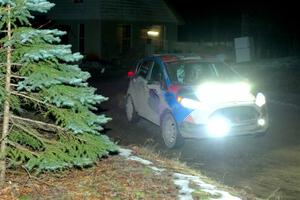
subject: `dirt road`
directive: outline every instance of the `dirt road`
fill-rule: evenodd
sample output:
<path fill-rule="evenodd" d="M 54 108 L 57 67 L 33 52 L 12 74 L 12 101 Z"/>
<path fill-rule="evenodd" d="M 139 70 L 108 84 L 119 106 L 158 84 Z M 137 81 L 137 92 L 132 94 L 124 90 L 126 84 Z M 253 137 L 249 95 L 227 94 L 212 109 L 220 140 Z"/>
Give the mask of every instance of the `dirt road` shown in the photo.
<path fill-rule="evenodd" d="M 300 108 L 293 106 L 275 102 L 269 104 L 270 128 L 269 133 L 263 137 L 244 137 L 224 138 L 204 140 L 192 140 L 186 141 L 185 145 L 180 149 L 170 151 L 164 148 L 158 127 L 143 119 L 135 124 L 129 124 L 126 119 L 122 104 L 122 98 L 127 88 L 127 82 L 124 78 L 106 81 L 95 81 L 91 84 L 98 88 L 98 92 L 111 98 L 108 102 L 101 104 L 101 108 L 106 110 L 106 114 L 113 118 L 113 121 L 106 125 L 108 135 L 121 144 L 126 145 L 146 145 L 167 156 L 175 159 L 179 159 L 188 165 L 217 180 L 231 186 L 244 189 L 253 193 L 262 198 L 275 197 L 280 197 L 280 199 L 300 199 Z"/>

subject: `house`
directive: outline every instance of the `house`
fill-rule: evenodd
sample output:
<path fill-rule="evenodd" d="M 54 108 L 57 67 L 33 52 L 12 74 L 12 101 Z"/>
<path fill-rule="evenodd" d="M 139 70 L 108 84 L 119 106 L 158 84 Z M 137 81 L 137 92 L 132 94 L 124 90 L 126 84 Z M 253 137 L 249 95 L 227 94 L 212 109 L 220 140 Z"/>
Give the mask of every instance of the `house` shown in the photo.
<path fill-rule="evenodd" d="M 177 26 L 179 21 L 171 9 L 166 4 L 163 0 L 50 0 L 57 5 L 48 13 L 48 18 L 51 19 L 57 28 L 67 31 L 67 35 L 63 38 L 63 42 L 72 44 L 73 51 L 78 51 L 89 57 L 105 59 L 111 59 L 125 57 L 129 58 L 150 53 L 158 53 L 167 50 L 167 41 L 177 41 Z"/>

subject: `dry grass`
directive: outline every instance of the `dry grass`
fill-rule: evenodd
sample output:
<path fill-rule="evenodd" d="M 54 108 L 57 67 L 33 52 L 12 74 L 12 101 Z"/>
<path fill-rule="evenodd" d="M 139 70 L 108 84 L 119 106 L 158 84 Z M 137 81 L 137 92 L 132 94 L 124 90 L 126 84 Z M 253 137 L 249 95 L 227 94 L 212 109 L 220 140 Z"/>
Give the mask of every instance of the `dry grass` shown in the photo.
<path fill-rule="evenodd" d="M 231 194 L 242 197 L 243 200 L 257 199 L 250 191 L 246 192 L 245 190 L 241 189 L 237 189 L 228 187 L 223 184 L 203 175 L 200 171 L 192 168 L 188 166 L 184 163 L 179 161 L 179 158 L 172 159 L 166 158 L 166 157 L 155 150 L 155 146 L 147 145 L 144 147 L 131 146 L 131 149 L 133 149 L 135 153 L 141 156 L 142 158 L 150 160 L 154 162 L 156 166 L 163 168 L 167 168 L 169 171 L 186 174 L 197 176 L 201 178 L 204 182 L 217 186 L 219 189 L 230 192 Z M 199 194 L 209 197 L 209 195 L 194 188 L 196 190 L 194 194 L 193 193 L 194 197 L 198 197 L 200 195 Z M 198 199 L 200 198 L 196 198 L 194 199 Z"/>
<path fill-rule="evenodd" d="M 50 174 L 43 174 L 37 179 L 29 179 L 26 173 L 17 174 L 13 171 L 11 171 L 7 178 L 11 182 L 8 186 L 0 191 L 1 200 L 12 199 L 73 199 L 116 199 L 114 200 L 123 199 L 175 199 L 177 195 L 177 190 L 173 184 L 171 175 L 165 174 L 157 176 L 153 174 L 153 171 L 139 163 L 132 161 L 125 160 L 117 155 L 104 160 L 98 163 L 97 166 L 83 170 L 76 170 L 66 171 L 62 173 Z"/>
<path fill-rule="evenodd" d="M 29 179 L 28 174 L 24 171 L 10 171 L 7 178 L 8 182 L 6 188 L 0 190 L 0 200 L 13 199 L 19 199 L 23 200 L 32 199 L 64 199 L 68 200 L 87 199 L 114 199 L 112 200 L 124 199 L 128 200 L 133 199 L 163 199 L 167 200 L 176 199 L 178 194 L 178 190 L 173 182 L 173 172 L 181 173 L 198 176 L 207 183 L 215 185 L 220 189 L 228 191 L 232 194 L 243 197 L 243 199 L 255 199 L 254 196 L 250 195 L 244 191 L 227 187 L 200 174 L 200 172 L 190 168 L 176 159 L 171 160 L 155 152 L 152 147 L 142 147 L 132 146 L 133 153 L 145 159 L 152 161 L 156 167 L 167 169 L 168 170 L 158 175 L 148 167 L 134 161 L 126 160 L 122 157 L 118 156 L 113 156 L 98 162 L 96 166 L 82 170 L 71 170 L 53 174 L 47 173 L 41 175 L 37 178 L 33 177 Z M 211 196 L 195 187 L 193 194 L 194 199 L 210 199 Z"/>

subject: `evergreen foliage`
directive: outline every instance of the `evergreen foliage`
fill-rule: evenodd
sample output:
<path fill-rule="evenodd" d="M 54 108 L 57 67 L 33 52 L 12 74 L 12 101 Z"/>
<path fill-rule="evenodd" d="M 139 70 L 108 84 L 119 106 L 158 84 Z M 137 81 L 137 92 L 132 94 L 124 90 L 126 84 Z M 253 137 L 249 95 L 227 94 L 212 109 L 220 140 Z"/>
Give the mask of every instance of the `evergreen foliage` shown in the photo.
<path fill-rule="evenodd" d="M 32 12 L 38 12 L 45 13 L 55 5 L 45 0 L 0 0 L 0 27 L 2 32 L 0 42 L 0 66 L 0 117 L 3 117 L 3 105 L 6 100 L 10 105 L 9 126 L 9 132 L 6 142 L 7 147 L 5 155 L 9 162 L 11 167 L 24 166 L 29 170 L 41 171 L 46 170 L 59 170 L 72 167 L 82 167 L 91 165 L 96 161 L 112 152 L 117 151 L 117 146 L 105 136 L 100 134 L 103 125 L 111 119 L 103 115 L 97 115 L 91 111 L 97 110 L 96 105 L 108 99 L 95 93 L 95 88 L 89 87 L 86 81 L 90 77 L 89 73 L 81 71 L 75 63 L 83 57 L 78 53 L 72 53 L 70 45 L 60 45 L 60 37 L 66 33 L 57 29 L 51 30 L 43 30 L 31 28 L 30 20 L 34 18 Z M 8 64 L 7 56 L 11 47 L 11 71 L 10 92 L 5 89 L 7 83 L 5 79 L 9 76 L 6 72 Z M 8 33 L 8 24 L 11 24 L 11 38 Z"/>

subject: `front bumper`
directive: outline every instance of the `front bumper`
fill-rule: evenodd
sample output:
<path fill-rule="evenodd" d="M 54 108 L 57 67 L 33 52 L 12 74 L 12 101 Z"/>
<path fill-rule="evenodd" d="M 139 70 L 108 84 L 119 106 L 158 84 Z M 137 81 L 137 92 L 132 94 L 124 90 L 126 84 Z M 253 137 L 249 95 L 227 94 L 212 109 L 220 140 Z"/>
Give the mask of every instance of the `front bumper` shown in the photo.
<path fill-rule="evenodd" d="M 233 113 L 235 112 L 224 112 L 224 110 L 218 110 L 209 117 L 216 115 L 222 114 L 232 122 L 229 132 L 224 135 L 226 137 L 230 136 L 247 135 L 251 135 L 264 134 L 267 130 L 269 126 L 269 121 L 266 109 L 266 106 L 258 110 L 253 108 L 253 115 L 249 115 L 245 117 L 246 114 L 238 116 Z M 185 121 L 183 121 L 178 127 L 182 137 L 185 138 L 195 138 L 199 139 L 210 138 L 214 138 L 215 136 L 209 132 L 207 128 L 207 124 L 203 123 L 198 124 Z M 264 125 L 260 125 L 258 122 L 260 118 L 264 120 Z M 230 111 L 231 108 L 225 108 Z M 246 115 L 249 114 L 248 111 L 247 111 Z M 238 120 L 234 119 L 240 117 Z"/>

